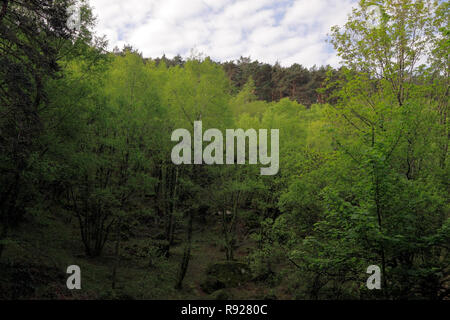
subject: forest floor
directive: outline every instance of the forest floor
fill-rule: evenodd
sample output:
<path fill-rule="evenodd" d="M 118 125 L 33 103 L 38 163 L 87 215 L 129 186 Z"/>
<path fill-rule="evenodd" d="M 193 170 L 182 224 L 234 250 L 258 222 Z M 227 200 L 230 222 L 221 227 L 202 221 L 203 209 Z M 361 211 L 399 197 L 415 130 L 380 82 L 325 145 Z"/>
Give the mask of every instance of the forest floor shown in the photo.
<path fill-rule="evenodd" d="M 225 261 L 225 254 L 220 244 L 221 240 L 220 224 L 205 225 L 195 224 L 193 233 L 191 257 L 186 275 L 183 282 L 183 288 L 177 291 L 174 287 L 184 247 L 181 241 L 177 241 L 171 249 L 169 258 L 152 259 L 152 267 L 148 256 L 135 254 L 148 246 L 149 238 L 145 233 L 150 231 L 144 231 L 137 236 L 122 242 L 119 266 L 117 270 L 116 289 L 112 291 L 112 267 L 114 263 L 114 241 L 108 241 L 100 257 L 90 258 L 85 255 L 76 219 L 71 219 L 49 213 L 38 221 L 27 222 L 14 232 L 11 238 L 17 239 L 7 245 L 0 264 L 0 299 L 178 299 L 182 300 L 199 299 L 217 299 L 217 292 L 209 295 L 203 291 L 201 285 L 205 281 L 208 265 Z M 249 281 L 237 287 L 221 289 L 221 299 L 287 299 L 292 298 L 287 282 L 282 280 L 273 282 Z M 78 265 L 81 270 L 82 289 L 69 291 L 66 286 L 66 270 L 69 265 Z M 248 254 L 255 245 L 251 240 L 246 240 L 236 249 L 235 256 L 237 261 L 246 263 Z M 185 236 L 180 232 L 180 238 Z"/>

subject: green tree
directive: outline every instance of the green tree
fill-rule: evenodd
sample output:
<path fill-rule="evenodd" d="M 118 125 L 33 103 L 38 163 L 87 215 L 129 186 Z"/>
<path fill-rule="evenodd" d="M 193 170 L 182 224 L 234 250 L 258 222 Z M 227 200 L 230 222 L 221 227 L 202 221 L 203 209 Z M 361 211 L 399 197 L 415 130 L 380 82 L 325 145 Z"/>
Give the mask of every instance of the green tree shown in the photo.
<path fill-rule="evenodd" d="M 0 188 L 0 256 L 3 250 L 4 242 L 10 227 L 20 222 L 21 218 L 26 214 L 27 208 L 38 195 L 36 182 L 39 178 L 40 161 L 47 150 L 39 145 L 38 140 L 45 127 L 42 117 L 43 112 L 49 105 L 46 84 L 60 75 L 60 67 L 59 63 L 67 48 L 75 48 L 90 41 L 90 27 L 92 22 L 89 7 L 83 6 L 82 28 L 80 32 L 68 29 L 66 22 L 68 18 L 66 10 L 74 1 L 31 1 L 21 2 L 4 0 L 0 13 L 0 62 L 2 66 L 0 73 L 0 113 L 1 117 L 0 124 L 0 169 L 1 173 Z"/>

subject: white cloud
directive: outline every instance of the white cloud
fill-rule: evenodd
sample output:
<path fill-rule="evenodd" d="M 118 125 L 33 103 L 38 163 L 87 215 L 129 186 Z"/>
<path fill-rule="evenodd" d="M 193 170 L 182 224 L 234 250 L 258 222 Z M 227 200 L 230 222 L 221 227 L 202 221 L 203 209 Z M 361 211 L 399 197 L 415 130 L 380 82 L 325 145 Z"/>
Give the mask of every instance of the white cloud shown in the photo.
<path fill-rule="evenodd" d="M 99 35 L 107 35 L 110 49 L 129 44 L 143 52 L 145 57 L 155 57 L 164 54 L 170 57 L 179 54 L 187 57 L 192 48 L 221 61 L 237 59 L 241 56 L 249 56 L 263 62 L 274 63 L 278 60 L 283 66 L 298 63 L 306 66 L 330 64 L 337 67 L 339 60 L 335 53 L 325 41 L 332 25 L 345 23 L 347 16 L 356 0 L 180 0 L 90 0 L 98 19 L 96 30 Z"/>
<path fill-rule="evenodd" d="M 297 0 L 299 1 L 294 1 L 293 5 L 286 10 L 286 14 L 283 20 L 283 23 L 295 26 L 299 24 L 310 24 L 323 19 L 322 16 L 323 12 L 326 12 L 326 8 L 330 1 L 319 1 L 301 0 Z"/>

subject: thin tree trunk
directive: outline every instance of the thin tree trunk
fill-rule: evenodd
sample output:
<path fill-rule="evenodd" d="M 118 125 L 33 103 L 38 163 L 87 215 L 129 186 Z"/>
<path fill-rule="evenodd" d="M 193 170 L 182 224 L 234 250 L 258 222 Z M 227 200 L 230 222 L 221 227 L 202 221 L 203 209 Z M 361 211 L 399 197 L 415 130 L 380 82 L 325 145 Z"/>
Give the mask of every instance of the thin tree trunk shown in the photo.
<path fill-rule="evenodd" d="M 182 283 L 186 274 L 191 254 L 192 235 L 193 221 L 193 212 L 191 209 L 189 212 L 189 218 L 187 234 L 187 242 L 185 246 L 184 251 L 183 257 L 181 262 L 176 285 L 175 284 L 175 289 L 180 290 L 182 287 Z"/>
<path fill-rule="evenodd" d="M 379 176 L 375 164 L 373 166 L 373 174 L 374 178 L 375 190 L 374 199 L 376 207 L 376 212 L 378 221 L 378 225 L 380 233 L 383 233 L 382 222 L 382 210 L 380 200 L 380 185 Z M 386 270 L 386 266 L 385 251 L 383 243 L 381 243 L 380 246 L 382 265 L 383 293 L 384 291 L 385 298 L 387 298 L 387 287 Z M 372 126 L 372 149 L 375 145 L 375 130 Z"/>
<path fill-rule="evenodd" d="M 166 228 L 166 237 L 167 245 L 165 249 L 165 256 L 168 258 L 170 255 L 170 251 L 172 244 L 173 246 L 174 235 L 175 223 L 174 214 L 176 210 L 177 193 L 178 173 L 178 167 L 175 168 L 175 173 L 171 175 L 172 184 L 170 184 L 171 202 L 167 209 L 168 220 Z"/>
<path fill-rule="evenodd" d="M 112 276 L 112 289 L 115 289 L 116 285 L 116 283 L 117 269 L 120 261 L 120 257 L 119 252 L 120 252 L 121 232 L 121 220 L 119 220 L 117 226 L 116 238 L 115 249 L 114 256 L 115 254 L 115 259 L 113 267 Z"/>

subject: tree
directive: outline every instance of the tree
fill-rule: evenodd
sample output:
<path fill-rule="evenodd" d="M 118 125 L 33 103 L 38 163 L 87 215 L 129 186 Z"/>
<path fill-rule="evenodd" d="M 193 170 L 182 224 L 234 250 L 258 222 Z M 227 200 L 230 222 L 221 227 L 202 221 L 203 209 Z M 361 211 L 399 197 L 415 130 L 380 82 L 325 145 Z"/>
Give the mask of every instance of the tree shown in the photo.
<path fill-rule="evenodd" d="M 46 88 L 47 82 L 57 77 L 60 70 L 59 60 L 64 48 L 69 46 L 74 47 L 75 37 L 79 35 L 65 25 L 68 18 L 66 11 L 73 1 L 12 1 L 4 0 L 0 13 L 0 62 L 3 67 L 0 73 L 0 82 L 1 100 L 0 113 L 1 117 L 0 124 L 1 139 L 0 148 L 1 177 L 0 188 L 0 256 L 3 250 L 3 243 L 11 226 L 19 222 L 21 218 L 26 212 L 26 207 L 36 195 L 35 185 L 31 184 L 32 179 L 24 177 L 36 175 L 36 163 L 35 158 L 40 159 L 46 152 L 45 148 L 40 148 L 37 142 L 44 129 L 44 125 L 41 116 L 48 103 Z M 85 14 L 82 20 L 83 26 L 83 35 L 79 40 L 79 44 L 88 41 L 89 27 L 92 22 L 89 9 L 84 7 Z"/>
<path fill-rule="evenodd" d="M 348 177 L 355 177 L 351 193 L 340 188 L 346 180 L 342 177 L 339 183 L 333 183 L 334 189 L 325 188 L 323 192 L 327 210 L 316 230 L 317 234 L 304 243 L 306 248 L 312 244 L 310 254 L 321 247 L 328 259 L 323 262 L 341 270 L 353 270 L 346 265 L 350 256 L 361 257 L 354 264 L 369 263 L 375 256 L 382 268 L 384 297 L 416 295 L 438 297 L 442 288 L 442 274 L 447 272 L 439 257 L 446 256 L 441 245 L 447 236 L 441 237 L 448 223 L 447 209 L 443 197 L 445 186 L 439 182 L 436 158 L 439 149 L 432 146 L 440 139 L 435 130 L 437 114 L 434 102 L 422 94 L 430 85 L 419 78 L 417 63 L 422 58 L 430 55 L 425 44 L 433 39 L 435 30 L 433 24 L 437 6 L 431 1 L 406 1 L 384 1 L 379 3 L 383 16 L 381 26 L 377 28 L 368 28 L 365 23 L 369 3 L 361 1 L 360 8 L 355 10 L 342 31 L 337 27 L 333 28 L 332 41 L 348 69 L 344 70 L 345 80 L 339 82 L 338 103 L 329 109 L 329 121 L 334 130 L 333 137 L 339 158 L 339 167 L 348 169 Z M 354 245 L 334 247 L 335 254 L 330 256 L 326 247 L 335 240 L 340 242 L 342 232 L 353 237 Z M 433 280 L 433 289 L 416 283 L 424 283 L 427 277 Z M 429 258 L 426 263 L 420 261 L 421 254 Z M 320 229 L 326 226 L 326 231 L 322 237 Z M 418 221 L 422 221 L 426 228 L 419 227 Z M 429 188 L 432 180 L 437 187 Z M 320 269 L 326 267 L 322 264 L 315 267 Z M 340 254 L 348 256 L 342 260 Z M 429 270 L 440 270 L 435 273 Z"/>

